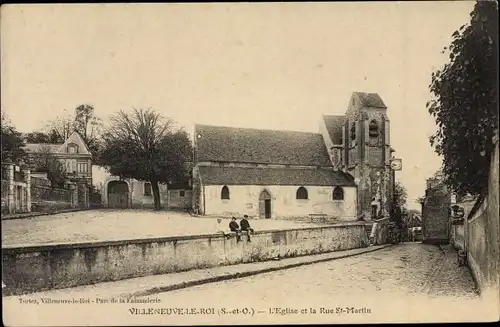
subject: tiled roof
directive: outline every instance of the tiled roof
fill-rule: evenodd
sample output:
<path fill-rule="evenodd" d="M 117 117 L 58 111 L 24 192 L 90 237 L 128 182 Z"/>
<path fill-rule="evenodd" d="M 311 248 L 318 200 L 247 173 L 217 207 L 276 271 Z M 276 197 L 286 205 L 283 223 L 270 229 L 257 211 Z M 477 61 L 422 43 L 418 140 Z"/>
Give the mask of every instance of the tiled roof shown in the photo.
<path fill-rule="evenodd" d="M 50 153 L 57 153 L 63 144 L 43 143 L 26 143 L 25 146 L 25 150 L 28 152 L 35 153 L 39 153 L 48 151 Z"/>
<path fill-rule="evenodd" d="M 352 94 L 355 95 L 362 106 L 370 107 L 383 108 L 387 108 L 386 106 L 379 95 L 379 94 L 375 93 L 355 92 Z"/>
<path fill-rule="evenodd" d="M 302 132 L 227 127 L 203 125 L 195 125 L 197 161 L 241 162 L 271 164 L 282 164 L 312 166 L 331 166 L 325 145 L 321 134 Z"/>
<path fill-rule="evenodd" d="M 323 119 L 325 123 L 326 128 L 331 139 L 334 144 L 342 144 L 342 126 L 344 125 L 346 118 L 345 116 L 333 115 L 323 115 Z"/>
<path fill-rule="evenodd" d="M 254 168 L 201 166 L 199 169 L 203 184 L 208 185 L 282 185 L 337 186 L 356 186 L 352 177 L 344 172 L 325 169 L 276 168 Z"/>

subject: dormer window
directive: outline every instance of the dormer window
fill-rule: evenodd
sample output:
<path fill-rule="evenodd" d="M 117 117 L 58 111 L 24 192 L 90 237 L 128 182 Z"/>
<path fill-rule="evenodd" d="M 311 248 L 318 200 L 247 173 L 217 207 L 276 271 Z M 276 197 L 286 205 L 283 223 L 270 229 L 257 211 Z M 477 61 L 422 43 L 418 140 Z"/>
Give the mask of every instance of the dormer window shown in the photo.
<path fill-rule="evenodd" d="M 67 152 L 70 154 L 77 154 L 78 152 L 78 145 L 73 143 L 69 144 L 68 144 L 67 148 Z"/>

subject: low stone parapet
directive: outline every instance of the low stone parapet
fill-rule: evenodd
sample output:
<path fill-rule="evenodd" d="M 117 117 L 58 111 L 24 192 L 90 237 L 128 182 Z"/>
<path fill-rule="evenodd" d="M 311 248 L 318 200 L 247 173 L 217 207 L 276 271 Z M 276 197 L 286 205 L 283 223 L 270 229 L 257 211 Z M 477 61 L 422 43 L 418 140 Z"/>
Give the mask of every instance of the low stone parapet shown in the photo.
<path fill-rule="evenodd" d="M 351 223 L 320 227 L 300 228 L 287 230 L 257 231 L 251 235 L 251 242 L 247 241 L 246 235 L 241 238 L 242 242 L 237 242 L 235 237 L 227 238 L 220 234 L 188 236 L 72 244 L 50 244 L 39 246 L 8 246 L 3 248 L 3 280 L 9 287 L 9 293 L 16 294 L 78 286 L 144 276 L 177 272 L 195 269 L 260 261 L 360 248 L 368 246 L 368 240 L 364 225 Z"/>

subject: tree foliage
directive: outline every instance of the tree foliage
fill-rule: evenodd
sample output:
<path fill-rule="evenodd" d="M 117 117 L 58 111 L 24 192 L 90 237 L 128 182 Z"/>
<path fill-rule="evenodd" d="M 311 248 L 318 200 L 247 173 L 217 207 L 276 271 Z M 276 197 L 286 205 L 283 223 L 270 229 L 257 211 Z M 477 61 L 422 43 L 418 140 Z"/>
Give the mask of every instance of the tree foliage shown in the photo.
<path fill-rule="evenodd" d="M 24 159 L 26 154 L 23 148 L 24 146 L 24 142 L 21 135 L 11 123 L 3 110 L 1 113 L 1 157 L 2 161 L 8 159 L 14 162 Z"/>
<path fill-rule="evenodd" d="M 102 120 L 95 115 L 95 110 L 93 106 L 87 104 L 83 104 L 76 107 L 73 113 L 66 112 L 62 115 L 47 123 L 46 127 L 47 135 L 54 142 L 47 142 L 50 143 L 62 143 L 75 131 L 79 133 L 93 154 L 97 154 L 99 150 L 101 131 L 102 133 Z"/>
<path fill-rule="evenodd" d="M 30 160 L 30 164 L 33 168 L 33 171 L 43 172 L 47 172 L 47 177 L 51 182 L 52 187 L 58 187 L 63 188 L 66 180 L 66 170 L 64 164 L 59 161 L 51 152 L 49 147 L 45 145 L 40 145 L 40 150 L 33 155 Z"/>
<path fill-rule="evenodd" d="M 131 112 L 122 111 L 111 117 L 109 130 L 103 135 L 103 146 L 100 155 L 101 163 L 108 169 L 111 174 L 125 178 L 133 178 L 138 180 L 151 182 L 155 207 L 158 211 L 161 207 L 161 203 L 159 191 L 159 183 L 172 184 L 183 184 L 189 177 L 189 164 L 192 152 L 191 144 L 188 134 L 182 129 L 174 130 L 174 122 L 151 109 L 135 109 Z"/>
<path fill-rule="evenodd" d="M 449 61 L 444 67 L 432 74 L 430 89 L 435 98 L 427 103 L 428 112 L 435 118 L 438 130 L 430 139 L 431 144 L 439 155 L 443 156 L 443 164 L 444 182 L 460 195 L 481 195 L 486 191 L 491 157 L 493 147 L 492 138 L 498 127 L 498 82 L 497 78 L 498 46 L 498 14 L 496 1 L 478 1 L 471 13 L 471 21 L 452 34 L 453 40 L 449 48 L 444 50 L 449 54 Z"/>
<path fill-rule="evenodd" d="M 75 110 L 74 128 L 82 137 L 86 143 L 92 153 L 97 153 L 99 148 L 100 135 L 102 131 L 102 120 L 95 115 L 95 110 L 93 106 L 87 104 L 83 104 L 76 107 Z"/>
<path fill-rule="evenodd" d="M 403 223 L 403 214 L 406 210 L 407 195 L 407 191 L 405 187 L 398 181 L 395 184 L 394 197 L 393 199 L 392 212 L 390 216 L 392 220 L 399 224 Z"/>
<path fill-rule="evenodd" d="M 51 133 L 37 132 L 31 132 L 24 135 L 24 139 L 26 143 L 33 143 L 37 144 L 44 143 L 61 143 L 60 138 L 56 132 L 54 131 L 49 132 Z"/>
<path fill-rule="evenodd" d="M 394 203 L 396 207 L 402 208 L 406 206 L 407 198 L 407 191 L 405 187 L 398 181 L 397 181 L 395 185 L 394 198 Z"/>

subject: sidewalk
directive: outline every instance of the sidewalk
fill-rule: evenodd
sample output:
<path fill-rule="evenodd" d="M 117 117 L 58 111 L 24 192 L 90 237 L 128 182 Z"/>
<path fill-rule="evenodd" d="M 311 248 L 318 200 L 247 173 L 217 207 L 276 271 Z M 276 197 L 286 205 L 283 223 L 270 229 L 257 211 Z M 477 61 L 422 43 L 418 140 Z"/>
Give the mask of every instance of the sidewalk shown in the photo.
<path fill-rule="evenodd" d="M 434 297 L 439 296 L 452 296 L 460 298 L 476 298 L 480 296 L 470 269 L 466 266 L 458 266 L 457 257 L 457 252 L 451 245 L 447 244 L 448 245 L 440 245 L 440 248 L 443 252 L 443 256 L 440 264 L 428 288 L 428 294 Z"/>
<path fill-rule="evenodd" d="M 107 299 L 123 297 L 138 297 L 185 288 L 208 283 L 216 282 L 243 277 L 316 263 L 344 258 L 371 252 L 389 247 L 391 245 L 378 245 L 364 248 L 333 252 L 329 253 L 270 261 L 226 266 L 204 269 L 200 269 L 177 273 L 150 276 L 96 284 L 50 291 L 33 293 L 25 295 L 34 298 L 66 299 L 93 298 L 97 296 L 101 299 Z M 5 296 L 2 301 L 18 301 L 19 296 Z"/>

